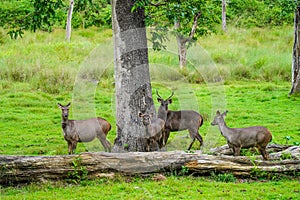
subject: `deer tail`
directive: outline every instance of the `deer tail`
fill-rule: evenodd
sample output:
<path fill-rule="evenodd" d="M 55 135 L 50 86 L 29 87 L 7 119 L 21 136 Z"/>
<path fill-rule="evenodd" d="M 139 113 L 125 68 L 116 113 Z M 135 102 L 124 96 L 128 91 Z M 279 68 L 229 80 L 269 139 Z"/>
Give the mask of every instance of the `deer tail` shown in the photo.
<path fill-rule="evenodd" d="M 199 126 L 200 128 L 203 124 L 203 117 L 201 115 L 198 121 L 199 122 Z"/>

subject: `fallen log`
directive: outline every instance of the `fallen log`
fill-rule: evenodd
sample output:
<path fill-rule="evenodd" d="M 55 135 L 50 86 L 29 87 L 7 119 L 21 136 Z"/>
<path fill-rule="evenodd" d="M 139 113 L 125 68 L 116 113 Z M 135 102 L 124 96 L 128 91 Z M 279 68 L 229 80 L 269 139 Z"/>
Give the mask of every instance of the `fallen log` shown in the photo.
<path fill-rule="evenodd" d="M 182 166 L 186 167 L 190 173 L 205 174 L 213 172 L 216 173 L 231 173 L 238 176 L 250 177 L 253 171 L 258 171 L 290 174 L 299 176 L 300 168 L 300 147 L 294 146 L 287 149 L 280 155 L 287 154 L 288 151 L 292 156 L 285 160 L 278 159 L 279 153 L 270 154 L 270 161 L 263 161 L 261 156 L 252 157 L 240 156 L 236 157 L 223 155 L 218 156 L 202 154 L 199 150 L 194 153 L 187 153 L 183 151 L 159 152 L 141 152 L 119 153 L 108 153 L 104 152 L 94 153 L 84 153 L 77 155 L 53 156 L 0 156 L 0 185 L 12 185 L 22 183 L 34 182 L 46 180 L 52 180 L 71 179 L 75 173 L 76 176 L 87 175 L 87 178 L 95 178 L 104 173 L 119 173 L 127 175 L 161 173 L 182 170 Z"/>
<path fill-rule="evenodd" d="M 219 146 L 221 147 L 212 148 L 210 151 L 215 155 L 233 155 L 232 149 L 226 144 L 227 145 Z M 277 153 L 285 150 L 293 146 L 289 145 L 285 145 L 273 144 L 268 144 L 266 148 L 266 150 L 269 154 L 272 153 Z"/>

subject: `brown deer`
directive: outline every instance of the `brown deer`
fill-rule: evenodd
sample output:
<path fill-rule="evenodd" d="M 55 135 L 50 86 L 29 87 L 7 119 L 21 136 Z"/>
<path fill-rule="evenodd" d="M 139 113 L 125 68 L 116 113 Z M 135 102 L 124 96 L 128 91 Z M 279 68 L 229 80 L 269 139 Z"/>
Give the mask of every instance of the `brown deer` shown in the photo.
<path fill-rule="evenodd" d="M 266 147 L 268 143 L 272 140 L 272 136 L 270 131 L 265 127 L 261 126 L 255 126 L 244 128 L 228 128 L 223 117 L 227 115 L 228 110 L 221 114 L 220 111 L 217 111 L 214 119 L 211 125 L 218 125 L 221 133 L 225 138 L 227 141 L 228 145 L 233 151 L 234 156 L 239 156 L 240 154 L 240 149 L 243 148 L 247 148 L 254 147 L 258 148 L 258 149 L 265 160 L 268 160 L 269 156 L 266 151 Z"/>
<path fill-rule="evenodd" d="M 111 149 L 111 145 L 110 142 L 106 139 L 107 133 L 111 130 L 111 126 L 109 122 L 104 119 L 99 117 L 95 118 L 92 118 L 84 120 L 70 120 L 69 117 L 69 113 L 70 103 L 69 103 L 65 106 L 64 106 L 59 103 L 58 102 L 58 107 L 61 109 L 62 113 L 62 126 L 64 137 L 68 144 L 68 154 L 72 154 L 76 148 L 78 142 L 89 142 L 93 140 L 94 140 L 96 136 L 102 144 L 105 149 L 105 151 L 109 151 L 109 153 Z"/>
<path fill-rule="evenodd" d="M 174 92 L 173 91 L 170 97 L 169 97 L 165 100 L 160 96 L 157 90 L 156 89 L 156 93 L 158 97 L 157 99 L 160 104 L 161 104 L 158 110 L 158 118 L 165 120 L 165 125 L 164 142 L 166 145 L 170 132 L 172 132 L 186 130 L 188 130 L 191 138 L 192 138 L 192 141 L 189 146 L 187 150 L 190 150 L 196 138 L 199 141 L 201 146 L 203 145 L 203 140 L 198 130 L 202 126 L 203 122 L 203 118 L 198 112 L 191 110 L 184 110 L 174 111 L 168 110 L 168 105 L 172 103 L 172 99 L 171 99 L 174 94 Z"/>
<path fill-rule="evenodd" d="M 162 119 L 158 118 L 154 119 L 151 119 L 152 116 L 148 114 L 144 113 L 139 113 L 139 117 L 143 118 L 142 119 L 143 124 L 146 128 L 147 147 L 147 150 L 149 153 L 150 149 L 150 145 L 151 143 L 158 144 L 160 150 L 164 145 L 161 141 L 162 141 L 164 136 L 163 137 L 165 123 Z"/>

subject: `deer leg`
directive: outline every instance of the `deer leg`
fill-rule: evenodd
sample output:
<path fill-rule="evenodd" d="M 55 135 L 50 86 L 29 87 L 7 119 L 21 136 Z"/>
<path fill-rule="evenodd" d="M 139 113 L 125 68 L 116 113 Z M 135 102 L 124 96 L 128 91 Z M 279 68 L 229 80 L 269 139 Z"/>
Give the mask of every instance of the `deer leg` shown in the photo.
<path fill-rule="evenodd" d="M 149 139 L 147 139 L 147 149 L 146 147 L 147 150 L 145 151 L 150 152 L 150 148 L 151 140 Z"/>
<path fill-rule="evenodd" d="M 264 160 L 268 160 L 269 158 L 269 157 L 268 153 L 267 153 L 265 148 L 258 146 L 258 148 L 260 152 L 263 157 Z"/>
<path fill-rule="evenodd" d="M 68 142 L 68 154 L 71 155 L 72 153 L 72 143 L 68 141 L 67 144 Z"/>
<path fill-rule="evenodd" d="M 73 141 L 71 147 L 72 145 L 72 154 L 76 153 L 75 152 L 75 150 L 77 146 L 77 141 Z"/>
<path fill-rule="evenodd" d="M 193 138 L 193 142 L 196 138 L 200 143 L 200 146 L 203 146 L 203 140 L 198 131 L 196 130 L 188 130 L 191 138 Z"/>
<path fill-rule="evenodd" d="M 107 151 L 110 152 L 111 150 L 111 146 L 110 142 L 106 139 L 105 134 L 102 132 L 101 132 L 97 134 L 97 137 L 104 148 L 106 152 Z"/>
<path fill-rule="evenodd" d="M 165 130 L 161 131 L 161 138 L 159 140 L 159 148 L 161 148 L 166 145 L 166 140 L 165 131 L 163 131 Z"/>
<path fill-rule="evenodd" d="M 154 146 L 155 144 L 155 151 L 159 151 L 160 148 L 158 147 L 160 146 L 158 141 L 154 140 L 152 140 L 153 144 Z"/>
<path fill-rule="evenodd" d="M 169 129 L 165 129 L 164 133 L 163 142 L 164 140 L 164 145 L 166 145 L 170 134 L 170 130 Z"/>
<path fill-rule="evenodd" d="M 234 156 L 239 156 L 240 155 L 240 151 L 241 147 L 233 146 Z"/>
<path fill-rule="evenodd" d="M 195 136 L 196 136 L 196 139 L 200 142 L 200 146 L 203 146 L 203 140 L 200 134 L 197 132 Z"/>
<path fill-rule="evenodd" d="M 108 152 L 111 152 L 111 145 L 109 141 L 107 140 L 106 140 Z"/>
<path fill-rule="evenodd" d="M 191 148 L 195 140 L 195 137 L 190 144 L 187 150 L 189 151 Z"/>

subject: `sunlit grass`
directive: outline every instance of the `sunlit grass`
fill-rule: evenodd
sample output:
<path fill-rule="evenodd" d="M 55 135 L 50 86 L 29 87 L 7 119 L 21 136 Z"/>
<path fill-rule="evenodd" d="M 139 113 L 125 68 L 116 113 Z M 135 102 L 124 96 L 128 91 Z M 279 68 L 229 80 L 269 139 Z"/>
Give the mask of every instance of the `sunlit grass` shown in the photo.
<path fill-rule="evenodd" d="M 30 185 L 19 188 L 1 188 L 1 199 L 5 200 L 18 198 L 21 199 L 80 199 L 163 199 L 247 199 L 297 199 L 299 194 L 299 182 L 295 180 L 293 181 L 287 181 L 251 182 L 244 180 L 239 180 L 236 182 L 218 182 L 208 179 L 193 177 L 182 177 L 168 176 L 166 180 L 157 182 L 150 179 L 128 178 L 114 180 L 100 179 L 83 183 L 80 187 L 76 185 L 68 185 L 64 183 L 47 183 L 39 185 Z"/>

